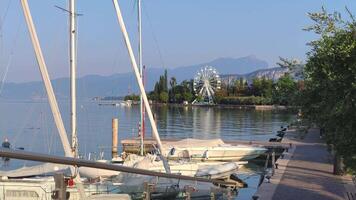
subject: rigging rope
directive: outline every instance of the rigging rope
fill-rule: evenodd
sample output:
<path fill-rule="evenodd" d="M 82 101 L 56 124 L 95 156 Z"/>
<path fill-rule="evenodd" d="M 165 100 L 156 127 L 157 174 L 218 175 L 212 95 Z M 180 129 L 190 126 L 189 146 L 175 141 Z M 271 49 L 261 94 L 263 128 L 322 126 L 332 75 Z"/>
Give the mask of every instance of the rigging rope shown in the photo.
<path fill-rule="evenodd" d="M 145 5 L 144 1 L 142 1 L 142 6 L 144 7 L 143 12 L 145 15 L 149 23 L 147 24 L 149 24 L 152 36 L 156 45 L 160 60 L 162 67 L 162 68 L 166 69 L 165 62 L 164 62 L 160 48 L 157 37 L 156 36 L 149 16 L 147 7 Z"/>
<path fill-rule="evenodd" d="M 11 66 L 14 54 L 14 50 L 17 44 L 17 42 L 19 35 L 20 30 L 22 27 L 22 22 L 23 21 L 19 20 L 16 31 L 15 36 L 13 41 L 12 50 L 11 48 L 9 59 L 7 65 L 5 66 L 5 70 L 2 77 L 0 84 L 0 96 L 1 96 L 4 86 L 7 76 L 9 69 L 10 65 Z M 0 29 L 0 38 L 2 38 L 1 34 L 2 34 Z M 1 30 L 1 26 L 0 28 Z"/>

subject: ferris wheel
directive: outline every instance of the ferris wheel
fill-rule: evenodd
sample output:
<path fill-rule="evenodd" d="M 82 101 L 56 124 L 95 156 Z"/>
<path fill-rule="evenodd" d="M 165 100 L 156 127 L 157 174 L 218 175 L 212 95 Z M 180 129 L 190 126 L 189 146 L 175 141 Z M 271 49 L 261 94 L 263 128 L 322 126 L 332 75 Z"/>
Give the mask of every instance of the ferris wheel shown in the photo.
<path fill-rule="evenodd" d="M 194 83 L 193 84 L 195 93 L 198 98 L 196 98 L 193 102 L 193 104 L 199 103 L 203 103 L 214 104 L 214 102 L 213 98 L 217 90 L 219 90 L 221 85 L 221 80 L 219 75 L 216 69 L 210 66 L 205 66 L 200 69 L 197 73 L 194 79 Z"/>

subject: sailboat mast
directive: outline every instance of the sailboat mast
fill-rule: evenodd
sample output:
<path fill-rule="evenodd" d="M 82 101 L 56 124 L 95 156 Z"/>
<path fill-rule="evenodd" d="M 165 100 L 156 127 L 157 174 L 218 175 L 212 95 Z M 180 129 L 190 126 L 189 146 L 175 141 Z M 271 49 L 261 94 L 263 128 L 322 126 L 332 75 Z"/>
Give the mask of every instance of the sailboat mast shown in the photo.
<path fill-rule="evenodd" d="M 76 113 L 76 63 L 77 65 L 76 58 L 77 60 L 76 55 L 77 55 L 76 50 L 76 19 L 75 4 L 75 0 L 69 0 L 69 20 L 70 28 L 69 26 L 70 44 L 70 48 L 69 52 L 70 60 L 70 91 L 71 103 L 70 107 L 71 127 L 71 136 L 72 138 L 71 142 L 71 146 L 74 157 L 78 157 L 78 145 L 77 134 Z"/>
<path fill-rule="evenodd" d="M 50 79 L 45 61 L 43 55 L 40 44 L 35 27 L 33 21 L 29 6 L 27 0 L 21 0 L 21 4 L 30 36 L 35 53 L 37 61 L 40 71 L 42 79 L 44 83 L 50 106 L 56 126 L 58 130 L 59 134 L 64 149 L 65 157 L 73 157 L 73 153 L 71 151 L 69 142 L 63 122 L 59 109 L 57 101 L 54 92 Z M 75 179 L 81 200 L 86 198 L 84 191 L 84 188 L 80 178 L 80 174 L 76 174 L 76 170 L 74 167 L 70 167 L 71 173 L 74 177 L 75 174 Z"/>
<path fill-rule="evenodd" d="M 157 143 L 157 147 L 162 153 L 162 143 L 159 136 L 156 124 L 155 123 L 153 116 L 148 100 L 139 71 L 135 57 L 132 48 L 126 28 L 121 12 L 119 5 L 117 0 L 113 0 L 114 7 L 116 12 L 118 22 L 120 26 L 121 32 L 122 32 L 125 43 L 130 59 L 133 70 L 138 83 L 139 88 L 142 95 L 144 105 L 146 110 L 147 110 L 148 118 L 152 127 L 153 132 L 152 134 Z"/>
<path fill-rule="evenodd" d="M 142 18 L 141 14 L 142 10 L 141 5 L 141 0 L 138 0 L 138 33 L 139 37 L 138 54 L 138 63 L 140 71 L 141 79 L 142 81 L 143 79 L 143 73 L 142 54 Z M 144 151 L 144 141 L 143 143 L 144 135 L 144 116 L 145 112 L 143 102 L 142 94 L 140 94 L 140 140 L 141 138 L 140 154 L 142 155 L 144 154 L 143 149 Z"/>

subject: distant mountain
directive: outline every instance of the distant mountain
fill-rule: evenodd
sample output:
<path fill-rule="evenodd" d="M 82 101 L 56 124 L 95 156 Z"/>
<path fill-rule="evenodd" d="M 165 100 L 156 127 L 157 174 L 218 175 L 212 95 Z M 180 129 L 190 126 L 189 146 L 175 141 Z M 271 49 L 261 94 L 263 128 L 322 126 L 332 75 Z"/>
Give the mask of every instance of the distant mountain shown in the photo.
<path fill-rule="evenodd" d="M 249 83 L 251 83 L 254 78 L 261 78 L 265 77 L 265 78 L 274 80 L 275 81 L 287 73 L 289 73 L 295 80 L 299 80 L 303 78 L 303 71 L 304 65 L 300 64 L 298 65 L 297 65 L 291 70 L 286 67 L 277 67 L 257 70 L 253 72 L 244 74 L 225 74 L 221 75 L 222 81 L 226 83 L 231 83 L 238 79 L 242 78 L 248 82 Z"/>
<path fill-rule="evenodd" d="M 132 73 L 121 73 L 108 76 L 92 75 L 85 76 L 77 79 L 77 86 L 78 98 L 90 98 L 98 96 L 123 96 L 131 92 L 137 92 L 138 89 L 135 77 Z M 176 77 L 177 81 L 180 82 L 187 79 L 192 79 L 200 68 L 207 65 L 215 67 L 220 74 L 241 74 L 250 73 L 254 71 L 268 68 L 268 63 L 253 56 L 246 56 L 248 57 L 236 58 L 219 58 L 209 62 L 190 66 L 186 66 L 168 69 L 168 75 Z M 45 97 L 45 93 L 43 83 L 39 81 L 34 82 L 20 83 L 6 83 L 2 93 L 1 98 L 12 99 L 28 99 L 41 98 Z M 52 82 L 57 98 L 68 98 L 69 94 L 69 78 L 59 78 L 52 81 Z M 164 68 L 148 68 L 146 71 L 146 88 L 148 91 L 152 90 L 155 83 L 164 72 Z"/>
<path fill-rule="evenodd" d="M 243 74 L 252 72 L 260 69 L 264 69 L 268 67 L 268 62 L 258 59 L 254 56 L 246 56 L 248 57 L 237 58 L 239 59 L 229 58 L 219 58 L 207 63 L 191 66 L 175 68 L 168 71 L 168 72 L 176 77 L 179 82 L 186 79 L 193 78 L 194 76 L 200 68 L 207 65 L 216 68 L 219 74 Z"/>

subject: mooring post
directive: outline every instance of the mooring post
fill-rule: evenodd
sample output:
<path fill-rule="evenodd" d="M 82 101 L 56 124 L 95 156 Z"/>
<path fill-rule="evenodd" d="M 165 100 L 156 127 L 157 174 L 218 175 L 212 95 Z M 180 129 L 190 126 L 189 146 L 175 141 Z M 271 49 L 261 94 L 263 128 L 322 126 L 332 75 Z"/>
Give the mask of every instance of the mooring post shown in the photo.
<path fill-rule="evenodd" d="M 113 118 L 112 121 L 112 158 L 116 158 L 118 155 L 118 120 L 117 118 Z"/>
<path fill-rule="evenodd" d="M 268 167 L 268 165 L 270 154 L 270 153 L 268 153 L 267 156 L 265 163 L 264 169 L 265 171 Z"/>
<path fill-rule="evenodd" d="M 272 175 L 274 175 L 275 171 L 275 152 L 273 148 L 272 155 Z"/>

